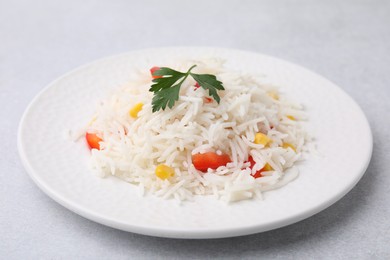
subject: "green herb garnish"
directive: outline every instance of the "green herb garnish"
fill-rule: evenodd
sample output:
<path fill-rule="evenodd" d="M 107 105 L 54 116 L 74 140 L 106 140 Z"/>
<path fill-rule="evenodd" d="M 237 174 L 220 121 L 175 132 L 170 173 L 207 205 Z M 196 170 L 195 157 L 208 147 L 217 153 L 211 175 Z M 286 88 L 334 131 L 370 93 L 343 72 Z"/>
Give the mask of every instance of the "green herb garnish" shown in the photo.
<path fill-rule="evenodd" d="M 220 98 L 217 92 L 219 90 L 224 90 L 224 88 L 221 81 L 218 81 L 215 75 L 207 74 L 197 74 L 190 72 L 197 65 L 193 65 L 186 73 L 180 72 L 166 67 L 162 67 L 152 73 L 153 77 L 159 77 L 152 80 L 153 84 L 148 91 L 154 92 L 154 96 L 152 100 L 152 111 L 155 112 L 161 109 L 164 110 L 167 106 L 171 109 L 179 98 L 179 94 L 180 88 L 182 84 L 189 75 L 200 85 L 203 89 L 208 90 L 209 95 L 213 97 L 215 101 L 220 102 Z"/>

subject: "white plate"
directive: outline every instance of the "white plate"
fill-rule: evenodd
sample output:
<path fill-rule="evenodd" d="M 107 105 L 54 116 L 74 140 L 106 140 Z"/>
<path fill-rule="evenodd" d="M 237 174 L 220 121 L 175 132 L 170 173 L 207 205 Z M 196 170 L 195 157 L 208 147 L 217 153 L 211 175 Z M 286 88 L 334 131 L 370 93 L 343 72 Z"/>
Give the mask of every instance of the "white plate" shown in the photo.
<path fill-rule="evenodd" d="M 102 224 L 127 231 L 155 236 L 181 238 L 212 238 L 236 236 L 260 232 L 284 226 L 306 218 L 324 209 L 334 203 L 347 193 L 360 180 L 368 165 L 372 151 L 372 136 L 367 120 L 358 105 L 337 86 L 320 76 L 301 67 L 279 59 L 260 54 L 234 50 L 210 48 L 163 48 L 137 51 L 102 59 L 77 69 L 51 83 L 33 100 L 26 110 L 20 124 L 18 136 L 18 146 L 21 158 L 30 176 L 41 189 L 57 202 L 80 215 Z M 103 179 L 94 176 L 87 168 L 89 150 L 81 143 L 76 144 L 65 138 L 66 129 L 74 129 L 88 121 L 93 113 L 99 99 L 104 98 L 108 91 L 128 81 L 130 72 L 136 69 L 147 69 L 155 65 L 164 65 L 175 59 L 211 57 L 222 57 L 227 60 L 226 66 L 233 69 L 266 74 L 268 81 L 280 86 L 282 91 L 304 105 L 309 115 L 309 129 L 317 139 L 318 149 L 322 156 L 314 156 L 300 165 L 300 175 L 295 181 L 280 189 L 265 193 L 264 200 L 249 200 L 228 205 L 208 197 L 199 197 L 193 202 L 186 202 L 180 205 L 175 200 L 164 200 L 152 196 L 142 197 L 138 196 L 136 187 L 112 177 Z"/>

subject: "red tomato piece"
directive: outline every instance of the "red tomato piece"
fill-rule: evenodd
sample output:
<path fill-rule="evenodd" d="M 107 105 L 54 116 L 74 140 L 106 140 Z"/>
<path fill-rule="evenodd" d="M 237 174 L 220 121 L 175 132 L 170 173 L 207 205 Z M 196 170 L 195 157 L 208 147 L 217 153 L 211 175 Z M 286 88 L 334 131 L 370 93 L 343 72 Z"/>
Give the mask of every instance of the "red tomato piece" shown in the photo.
<path fill-rule="evenodd" d="M 100 150 L 100 146 L 99 142 L 100 142 L 103 140 L 94 133 L 86 133 L 86 139 L 88 144 L 91 150 L 92 149 L 96 149 Z"/>
<path fill-rule="evenodd" d="M 153 75 L 154 72 L 160 69 L 160 67 L 156 66 L 154 68 L 153 66 L 150 70 L 151 74 L 153 79 L 160 78 L 162 78 L 162 76 L 157 76 Z"/>
<path fill-rule="evenodd" d="M 208 97 L 204 97 L 204 101 L 205 103 L 209 103 L 213 102 L 213 99 Z"/>
<path fill-rule="evenodd" d="M 254 178 L 257 178 L 262 177 L 261 171 L 262 172 L 264 168 L 263 166 L 263 168 L 257 171 L 255 172 L 257 173 L 251 174 Z M 248 161 L 250 164 L 250 165 L 251 170 L 256 163 L 253 159 L 252 156 L 250 156 L 248 157 Z"/>
<path fill-rule="evenodd" d="M 221 166 L 225 166 L 227 163 L 231 162 L 229 155 L 225 154 L 219 155 L 216 153 L 212 152 L 208 152 L 203 154 L 198 154 L 192 155 L 192 161 L 195 168 L 203 172 L 207 172 L 207 169 L 216 169 Z"/>
<path fill-rule="evenodd" d="M 194 87 L 194 89 L 195 91 L 200 88 L 200 86 L 198 82 L 197 81 Z"/>

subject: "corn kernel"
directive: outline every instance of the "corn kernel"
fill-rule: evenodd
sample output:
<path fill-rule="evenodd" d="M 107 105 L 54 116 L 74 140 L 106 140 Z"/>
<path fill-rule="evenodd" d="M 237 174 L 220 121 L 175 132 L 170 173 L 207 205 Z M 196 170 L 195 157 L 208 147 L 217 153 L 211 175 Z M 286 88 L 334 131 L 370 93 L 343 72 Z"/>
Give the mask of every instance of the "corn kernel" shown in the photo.
<path fill-rule="evenodd" d="M 294 120 L 295 122 L 296 118 L 295 117 L 291 115 L 287 115 L 286 117 L 291 120 Z"/>
<path fill-rule="evenodd" d="M 275 91 L 271 91 L 267 92 L 267 95 L 275 100 L 279 100 L 279 96 L 277 92 Z"/>
<path fill-rule="evenodd" d="M 282 146 L 284 149 L 290 148 L 295 152 L 297 152 L 297 148 L 294 148 L 296 147 L 292 144 L 288 143 L 283 143 Z"/>
<path fill-rule="evenodd" d="M 272 140 L 266 135 L 262 133 L 256 133 L 254 141 L 255 144 L 263 144 L 261 145 L 265 146 L 271 142 Z"/>
<path fill-rule="evenodd" d="M 163 180 L 167 179 L 172 176 L 174 175 L 174 170 L 173 168 L 163 164 L 160 164 L 156 167 L 155 172 L 156 176 Z"/>
<path fill-rule="evenodd" d="M 267 163 L 266 163 L 264 167 L 261 169 L 264 171 L 272 171 L 273 170 L 272 166 Z"/>
<path fill-rule="evenodd" d="M 290 143 L 285 142 L 285 143 L 282 144 L 282 147 L 286 149 L 291 148 L 295 153 L 296 151 L 296 150 L 295 146 Z"/>
<path fill-rule="evenodd" d="M 142 109 L 143 105 L 143 103 L 137 103 L 134 107 L 130 109 L 129 114 L 131 117 L 136 118 L 137 118 L 138 114 Z"/>

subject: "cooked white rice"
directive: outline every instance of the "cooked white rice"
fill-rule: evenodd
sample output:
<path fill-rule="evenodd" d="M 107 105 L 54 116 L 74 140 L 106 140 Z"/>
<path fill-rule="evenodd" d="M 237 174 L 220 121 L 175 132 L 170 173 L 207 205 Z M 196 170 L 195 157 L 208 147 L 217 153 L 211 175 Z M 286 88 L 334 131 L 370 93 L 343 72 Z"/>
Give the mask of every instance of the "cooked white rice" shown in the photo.
<path fill-rule="evenodd" d="M 191 200 L 196 195 L 213 195 L 217 198 L 229 202 L 257 197 L 261 197 L 262 192 L 281 187 L 298 176 L 298 171 L 294 165 L 302 156 L 308 137 L 302 126 L 305 115 L 301 106 L 290 101 L 273 86 L 261 83 L 261 77 L 228 70 L 223 65 L 223 61 L 216 59 L 210 59 L 201 61 L 189 61 L 163 65 L 185 72 L 193 63 L 198 65 L 192 72 L 214 74 L 223 84 L 225 91 L 219 91 L 221 102 L 205 103 L 204 97 L 208 97 L 207 92 L 201 88 L 194 90 L 195 80 L 188 78 L 183 84 L 180 91 L 180 97 L 173 108 L 152 113 L 151 100 L 154 94 L 150 92 L 151 78 L 147 68 L 136 75 L 134 79 L 100 104 L 86 131 L 96 133 L 104 140 L 101 144 L 101 150 L 92 149 L 91 154 L 90 167 L 101 176 L 114 175 L 130 183 L 137 184 L 142 195 L 148 192 L 164 198 L 174 198 L 180 200 Z M 210 169 L 205 173 L 195 170 L 190 155 L 209 151 L 229 154 L 232 162 L 215 170 Z M 163 180 L 154 175 L 156 166 L 163 163 L 175 169 L 175 175 L 169 179 Z M 256 132 L 262 132 L 272 139 L 272 143 L 266 147 L 253 143 Z M 129 116 L 129 110 L 140 101 L 144 104 L 136 119 Z M 263 177 L 254 179 L 251 175 L 262 168 L 267 162 L 274 170 L 262 173 Z M 248 156 L 252 156 L 256 163 L 251 170 L 249 166 Z M 292 144 L 296 150 L 282 147 L 283 143 Z M 276 99 L 271 93 L 279 95 Z M 295 120 L 286 117 L 293 116 Z"/>

